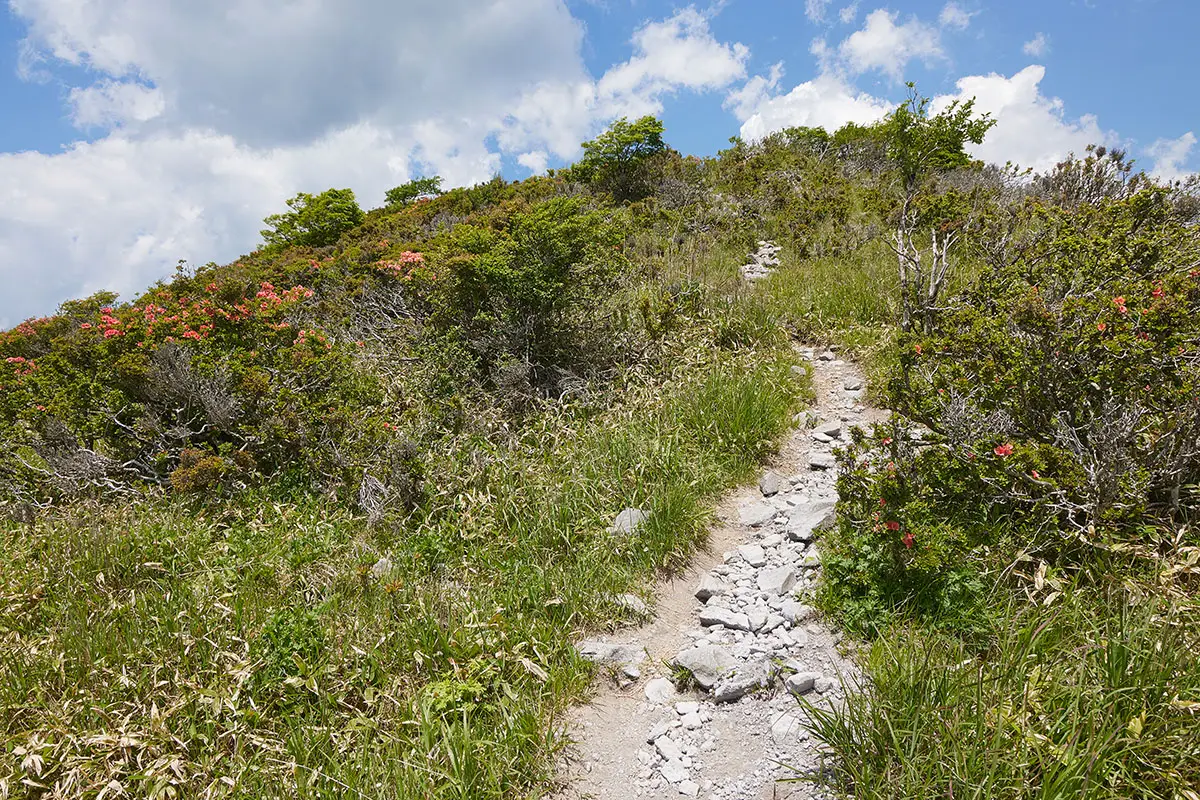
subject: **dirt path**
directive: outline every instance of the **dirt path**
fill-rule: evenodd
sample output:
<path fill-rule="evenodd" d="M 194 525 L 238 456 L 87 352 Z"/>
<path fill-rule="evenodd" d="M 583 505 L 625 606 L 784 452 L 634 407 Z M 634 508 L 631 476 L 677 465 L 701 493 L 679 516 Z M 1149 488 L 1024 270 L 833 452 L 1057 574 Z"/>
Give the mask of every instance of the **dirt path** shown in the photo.
<path fill-rule="evenodd" d="M 869 426 L 886 415 L 863 405 L 865 380 L 859 368 L 826 352 L 803 351 L 812 363 L 818 403 L 791 435 L 758 486 L 742 487 L 721 504 L 708 549 L 697 554 L 688 570 L 658 588 L 654 619 L 644 626 L 580 645 L 592 658 L 611 664 L 592 702 L 574 712 L 569 727 L 577 743 L 562 768 L 570 787 L 559 800 L 698 797 L 725 800 L 825 797 L 821 789 L 809 782 L 778 782 L 818 768 L 816 749 L 797 711 L 795 693 L 820 702 L 837 702 L 843 691 L 840 678 L 853 674 L 853 665 L 837 652 L 838 636 L 825 627 L 803 601 L 818 577 L 820 527 L 831 520 L 836 476 L 831 453 L 853 425 Z M 710 685 L 680 692 L 670 683 L 673 663 L 688 663 L 699 682 Z"/>

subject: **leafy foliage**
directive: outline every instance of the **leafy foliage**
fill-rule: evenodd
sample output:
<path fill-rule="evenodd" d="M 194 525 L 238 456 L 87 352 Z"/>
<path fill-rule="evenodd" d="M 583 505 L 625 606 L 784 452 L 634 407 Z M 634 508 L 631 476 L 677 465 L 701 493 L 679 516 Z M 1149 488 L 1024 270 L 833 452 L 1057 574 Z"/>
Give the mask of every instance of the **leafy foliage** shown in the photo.
<path fill-rule="evenodd" d="M 631 122 L 626 118 L 618 119 L 604 132 L 594 139 L 582 144 L 584 154 L 581 160 L 569 169 L 568 174 L 571 179 L 590 184 L 602 191 L 609 192 L 618 203 L 641 199 L 653 190 L 653 167 L 655 158 L 667 151 L 662 136 L 664 129 L 662 122 L 650 115 Z"/>
<path fill-rule="evenodd" d="M 321 247 L 335 244 L 342 234 L 360 224 L 365 216 L 355 199 L 353 191 L 349 189 L 330 189 L 316 195 L 301 192 L 287 201 L 291 212 L 271 215 L 263 220 L 268 227 L 260 232 L 266 244 L 274 246 L 296 246 Z"/>
<path fill-rule="evenodd" d="M 442 193 L 442 177 L 436 176 L 418 178 L 388 190 L 385 194 L 386 202 L 389 207 L 402 206 L 424 197 L 434 197 Z"/>

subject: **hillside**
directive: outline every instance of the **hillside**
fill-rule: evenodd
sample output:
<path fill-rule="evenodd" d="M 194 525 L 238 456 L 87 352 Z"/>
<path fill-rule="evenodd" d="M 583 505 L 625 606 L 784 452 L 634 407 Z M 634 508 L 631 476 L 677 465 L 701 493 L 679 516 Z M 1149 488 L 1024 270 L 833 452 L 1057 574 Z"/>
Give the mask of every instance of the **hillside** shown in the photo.
<path fill-rule="evenodd" d="M 858 656 L 874 680 L 836 712 L 814 712 L 814 728 L 831 749 L 835 788 L 855 797 L 1198 797 L 1200 679 L 1195 602 L 1200 561 L 1200 197 L 1196 182 L 1161 186 L 1100 148 L 1040 176 L 973 162 L 965 153 L 990 127 L 967 103 L 933 116 L 917 97 L 874 126 L 791 130 L 699 160 L 670 150 L 657 120 L 621 121 L 585 146 L 581 162 L 549 176 L 442 191 L 433 177 L 393 189 L 384 208 L 363 212 L 348 189 L 300 196 L 266 222 L 262 247 L 230 264 L 189 267 L 125 303 L 103 292 L 0 334 L 0 510 L 0 797 L 539 797 L 554 788 L 563 711 L 586 694 L 596 668 L 572 646 L 582 634 L 633 622 L 656 574 L 679 568 L 704 538 L 715 499 L 755 474 L 811 395 L 794 342 L 834 344 L 864 363 L 875 403 L 898 412 L 887 425 L 856 433 L 838 457 L 838 524 L 822 539 L 825 579 L 816 596 L 828 619 L 865 643 Z M 749 281 L 740 266 L 760 238 L 781 243 L 779 269 Z M 630 533 L 612 523 L 622 508 L 645 509 L 646 521 Z"/>

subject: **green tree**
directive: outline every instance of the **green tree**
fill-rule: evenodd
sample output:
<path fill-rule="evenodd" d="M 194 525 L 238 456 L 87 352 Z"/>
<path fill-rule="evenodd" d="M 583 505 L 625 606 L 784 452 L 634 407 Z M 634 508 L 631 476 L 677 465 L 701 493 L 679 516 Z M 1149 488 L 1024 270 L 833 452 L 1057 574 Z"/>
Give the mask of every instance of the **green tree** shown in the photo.
<path fill-rule="evenodd" d="M 989 114 L 974 115 L 974 98 L 964 101 L 953 101 L 946 109 L 931 117 L 929 107 L 930 99 L 919 96 L 913 83 L 909 82 L 910 95 L 907 101 L 890 113 L 880 125 L 880 131 L 886 144 L 888 154 L 899 171 L 906 193 L 915 193 L 923 179 L 933 172 L 968 166 L 972 160 L 965 150 L 966 143 L 980 144 L 995 122 Z"/>
<path fill-rule="evenodd" d="M 610 192 L 618 203 L 640 199 L 651 192 L 653 173 L 651 166 L 658 155 L 668 150 L 662 138 L 664 124 L 655 117 L 647 115 L 633 122 L 624 117 L 614 122 L 606 131 L 590 141 L 582 143 L 584 154 L 581 160 L 568 170 L 569 178 L 591 184 L 601 190 Z"/>
<path fill-rule="evenodd" d="M 442 178 L 437 175 L 415 179 L 387 191 L 385 196 L 388 208 L 405 205 L 423 196 L 436 196 L 442 193 Z"/>
<path fill-rule="evenodd" d="M 317 195 L 302 192 L 287 201 L 290 212 L 267 216 L 263 221 L 269 228 L 259 231 L 268 245 L 281 246 L 293 245 L 318 247 L 334 244 L 344 232 L 360 224 L 365 216 L 358 204 L 352 189 L 330 189 Z"/>

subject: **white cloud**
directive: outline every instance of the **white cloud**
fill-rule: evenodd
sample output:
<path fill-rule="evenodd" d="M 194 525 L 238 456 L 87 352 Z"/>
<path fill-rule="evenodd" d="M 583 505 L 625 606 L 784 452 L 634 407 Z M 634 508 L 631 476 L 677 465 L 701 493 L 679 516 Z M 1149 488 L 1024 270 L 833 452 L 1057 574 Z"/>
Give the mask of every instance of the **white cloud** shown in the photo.
<path fill-rule="evenodd" d="M 808 19 L 813 22 L 818 24 L 824 21 L 826 11 L 833 0 L 806 0 L 805 9 L 805 13 Z"/>
<path fill-rule="evenodd" d="M 534 174 L 542 174 L 546 172 L 548 165 L 548 154 L 544 151 L 531 151 L 529 152 L 520 154 L 517 158 L 517 162 L 528 169 Z"/>
<path fill-rule="evenodd" d="M 939 96 L 933 100 L 932 109 L 936 114 L 954 99 L 965 100 L 975 97 L 975 110 L 980 113 L 990 112 L 997 122 L 981 145 L 969 147 L 974 157 L 1000 164 L 1011 161 L 1023 167 L 1031 167 L 1038 171 L 1048 170 L 1069 153 L 1082 154 L 1087 144 L 1112 144 L 1120 142 L 1114 132 L 1102 130 L 1095 115 L 1084 115 L 1077 119 L 1067 119 L 1061 99 L 1044 96 L 1038 87 L 1045 75 L 1045 67 L 1032 65 L 1009 77 L 997 74 L 964 77 L 957 82 L 958 94 Z"/>
<path fill-rule="evenodd" d="M 161 115 L 165 109 L 165 101 L 161 93 L 155 88 L 131 81 L 105 80 L 86 88 L 72 88 L 67 101 L 73 110 L 71 115 L 72 123 L 78 127 L 96 126 L 110 128 L 132 123 L 146 122 Z"/>
<path fill-rule="evenodd" d="M 944 57 L 938 29 L 921 21 L 914 17 L 903 23 L 898 23 L 899 13 L 879 8 L 868 15 L 864 27 L 850 35 L 839 47 L 839 53 L 846 65 L 856 74 L 877 69 L 896 82 L 902 79 L 904 69 L 911 59 L 920 59 L 927 62 Z"/>
<path fill-rule="evenodd" d="M 1032 40 L 1025 42 L 1022 49 L 1024 53 L 1032 57 L 1039 58 L 1044 57 L 1049 51 L 1050 45 L 1048 36 L 1042 32 L 1038 32 Z"/>
<path fill-rule="evenodd" d="M 28 41 L 42 57 L 87 67 L 108 80 L 135 80 L 158 87 L 167 103 L 163 122 L 178 128 L 207 129 L 234 135 L 240 141 L 259 146 L 302 143 L 357 123 L 397 124 L 431 116 L 500 113 L 520 87 L 551 75 L 563 80 L 587 77 L 579 53 L 584 29 L 560 0 L 443 0 L 435 4 L 385 0 L 9 0 L 12 11 L 29 26 Z"/>
<path fill-rule="evenodd" d="M 618 99 L 638 95 L 654 95 L 679 88 L 703 90 L 722 88 L 745 75 L 745 66 L 750 50 L 741 44 L 726 45 L 715 40 L 709 30 L 707 19 L 693 8 L 689 7 L 678 12 L 669 19 L 644 26 L 632 37 L 636 55 L 627 62 L 608 71 L 598 83 L 598 93 L 604 99 Z"/>
<path fill-rule="evenodd" d="M 963 30 L 969 26 L 971 18 L 974 14 L 966 12 L 956 2 L 948 2 L 943 8 L 939 16 L 939 22 L 942 27 Z"/>
<path fill-rule="evenodd" d="M 450 0 L 434 5 L 371 0 L 220 0 L 199 4 L 181 0 L 12 0 L 11 7 L 30 27 L 22 61 L 31 80 L 59 62 L 81 65 L 100 78 L 70 91 L 69 108 L 76 125 L 110 128 L 101 139 L 52 153 L 0 153 L 0 327 L 7 327 L 26 315 L 47 313 L 60 301 L 108 287 L 128 296 L 169 273 L 180 258 L 199 263 L 230 260 L 258 243 L 261 220 L 297 192 L 351 186 L 365 208 L 380 204 L 385 190 L 420 174 L 440 174 L 450 186 L 485 180 L 499 170 L 502 153 L 534 172 L 544 171 L 550 157 L 571 158 L 584 140 L 614 116 L 661 112 L 663 97 L 681 90 L 705 91 L 727 87 L 746 75 L 747 48 L 715 40 L 704 16 L 691 7 L 635 31 L 631 58 L 594 80 L 580 57 L 582 29 L 559 0 Z"/>
<path fill-rule="evenodd" d="M 812 80 L 799 84 L 786 94 L 763 99 L 755 110 L 744 119 L 740 132 L 743 139 L 756 140 L 782 128 L 798 126 L 822 127 L 831 132 L 849 122 L 868 124 L 881 118 L 893 108 L 887 101 L 856 91 L 835 74 L 823 73 Z"/>
<path fill-rule="evenodd" d="M 1193 132 L 1189 131 L 1175 139 L 1158 139 L 1145 151 L 1155 161 L 1150 171 L 1157 179 L 1171 181 L 1186 177 L 1193 173 L 1185 165 L 1193 148 L 1197 142 L 1197 137 Z"/>
<path fill-rule="evenodd" d="M 859 5 L 858 0 L 857 0 L 839 11 L 839 19 L 844 24 L 851 24 L 857 17 Z"/>
<path fill-rule="evenodd" d="M 775 91 L 784 73 L 782 61 L 772 66 L 768 76 L 754 76 L 741 87 L 729 93 L 724 103 L 724 107 L 732 111 L 739 121 L 744 121 L 754 114 L 769 98 Z"/>

